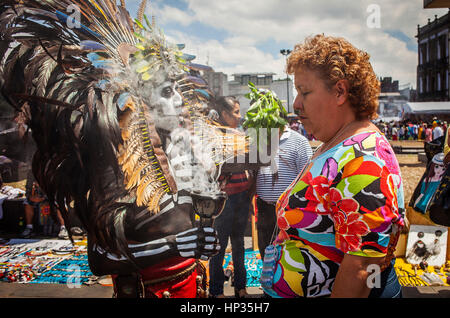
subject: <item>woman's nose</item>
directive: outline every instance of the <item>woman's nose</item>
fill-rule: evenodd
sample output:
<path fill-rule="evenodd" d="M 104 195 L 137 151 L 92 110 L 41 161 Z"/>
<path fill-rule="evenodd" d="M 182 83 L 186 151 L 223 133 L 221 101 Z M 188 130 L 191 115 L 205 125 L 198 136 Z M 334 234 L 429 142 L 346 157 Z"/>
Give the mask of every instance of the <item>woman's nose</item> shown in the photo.
<path fill-rule="evenodd" d="M 293 107 L 295 110 L 299 110 L 302 109 L 302 102 L 300 96 L 299 97 L 300 93 L 299 96 L 298 94 L 294 101 Z"/>

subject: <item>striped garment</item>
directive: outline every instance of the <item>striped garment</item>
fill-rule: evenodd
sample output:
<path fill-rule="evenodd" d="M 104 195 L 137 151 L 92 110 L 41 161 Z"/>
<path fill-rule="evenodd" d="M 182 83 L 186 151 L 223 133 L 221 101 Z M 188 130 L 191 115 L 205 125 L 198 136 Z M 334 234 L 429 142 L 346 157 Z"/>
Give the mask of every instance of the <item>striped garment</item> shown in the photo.
<path fill-rule="evenodd" d="M 279 197 L 297 176 L 301 171 L 311 157 L 313 153 L 308 141 L 305 137 L 287 127 L 280 139 L 280 145 L 275 159 L 275 163 L 274 167 L 270 166 L 260 168 L 260 169 L 257 175 L 256 192 L 257 196 L 267 203 L 275 204 Z"/>
<path fill-rule="evenodd" d="M 248 190 L 249 186 L 249 181 L 245 172 L 244 170 L 244 172 L 234 173 L 229 177 L 228 181 L 224 190 L 225 191 L 227 195 L 231 195 L 242 192 Z M 220 181 L 224 178 L 219 178 L 219 182 Z"/>

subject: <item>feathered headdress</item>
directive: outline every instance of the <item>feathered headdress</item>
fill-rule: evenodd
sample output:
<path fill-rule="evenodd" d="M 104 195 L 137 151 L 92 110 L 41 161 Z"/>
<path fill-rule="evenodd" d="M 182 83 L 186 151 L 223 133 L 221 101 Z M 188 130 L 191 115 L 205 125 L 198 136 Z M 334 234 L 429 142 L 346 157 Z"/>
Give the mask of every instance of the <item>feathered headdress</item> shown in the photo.
<path fill-rule="evenodd" d="M 3 95 L 17 110 L 30 115 L 27 121 L 38 147 L 33 162 L 33 171 L 38 181 L 49 197 L 64 211 L 72 201 L 84 225 L 96 222 L 109 203 L 121 200 L 146 208 L 153 213 L 157 213 L 159 200 L 166 193 L 176 193 L 179 180 L 163 146 L 165 142 L 154 122 L 158 119 L 151 101 L 156 84 L 168 79 L 177 83 L 177 91 L 182 97 L 182 111 L 179 128 L 189 131 L 191 142 L 208 146 L 200 148 L 210 151 L 206 156 L 218 167 L 228 159 L 247 150 L 246 137 L 233 131 L 225 133 L 200 112 L 212 97 L 204 80 L 197 76 L 205 67 L 191 62 L 195 57 L 182 53 L 183 45 L 170 45 L 162 33 L 143 14 L 142 4 L 138 20 L 133 21 L 125 8 L 124 0 L 119 6 L 112 0 L 3 0 L 0 6 L 0 77 Z M 209 170 L 197 162 L 194 167 L 204 171 Z M 213 176 L 215 172 L 207 171 L 208 176 Z"/>

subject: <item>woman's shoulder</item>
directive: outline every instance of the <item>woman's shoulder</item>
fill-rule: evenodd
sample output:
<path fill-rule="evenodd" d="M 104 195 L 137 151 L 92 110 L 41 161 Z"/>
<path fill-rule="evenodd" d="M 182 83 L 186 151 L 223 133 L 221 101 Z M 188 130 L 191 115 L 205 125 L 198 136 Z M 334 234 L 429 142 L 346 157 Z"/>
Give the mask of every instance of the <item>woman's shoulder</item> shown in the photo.
<path fill-rule="evenodd" d="M 363 132 L 358 132 L 353 135 L 348 137 L 332 148 L 324 153 L 329 156 L 338 157 L 343 155 L 344 153 L 346 157 L 351 157 L 356 158 L 368 154 L 372 154 L 376 149 L 378 139 L 383 137 L 383 135 L 376 131 L 367 131 Z"/>
<path fill-rule="evenodd" d="M 359 158 L 368 161 L 374 162 L 382 167 L 387 165 L 390 170 L 398 171 L 398 163 L 396 159 L 395 154 L 390 144 L 384 135 L 377 131 L 368 131 L 364 132 L 361 132 L 349 137 L 328 152 L 326 152 L 328 158 L 324 158 L 327 162 L 332 158 L 341 168 L 351 161 Z"/>

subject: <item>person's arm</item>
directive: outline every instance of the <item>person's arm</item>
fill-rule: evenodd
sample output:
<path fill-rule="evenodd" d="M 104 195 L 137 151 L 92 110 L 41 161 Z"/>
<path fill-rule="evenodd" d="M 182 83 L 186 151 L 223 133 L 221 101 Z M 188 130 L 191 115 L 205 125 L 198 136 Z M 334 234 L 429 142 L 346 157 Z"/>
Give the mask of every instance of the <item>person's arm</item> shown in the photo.
<path fill-rule="evenodd" d="M 331 298 L 367 298 L 369 295 L 371 290 L 368 283 L 369 277 L 374 272 L 370 270 L 370 265 L 375 264 L 380 265 L 384 262 L 384 257 L 379 258 L 358 256 L 354 255 L 346 254 L 339 268 L 332 291 Z"/>
<path fill-rule="evenodd" d="M 117 203 L 108 208 L 109 211 L 104 213 L 104 218 L 97 222 L 97 228 L 95 232 L 101 235 L 91 235 L 88 241 L 88 252 L 91 270 L 96 276 L 115 274 L 125 274 L 138 268 L 142 269 L 172 258 L 192 258 L 206 260 L 215 255 L 219 249 L 219 244 L 216 232 L 210 225 L 195 221 L 192 217 L 193 209 L 192 199 L 185 190 L 180 190 L 176 200 L 172 195 L 162 204 L 160 213 L 153 215 L 146 209 L 137 209 L 134 204 Z"/>
<path fill-rule="evenodd" d="M 253 197 L 256 193 L 256 186 L 257 176 L 258 170 L 256 170 L 250 172 L 249 180 L 249 184 L 248 193 L 250 198 L 254 198 Z"/>

